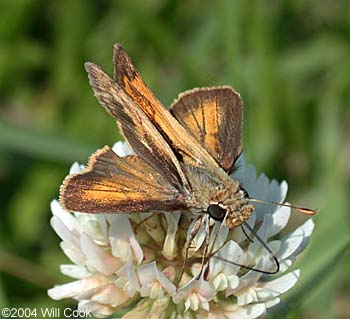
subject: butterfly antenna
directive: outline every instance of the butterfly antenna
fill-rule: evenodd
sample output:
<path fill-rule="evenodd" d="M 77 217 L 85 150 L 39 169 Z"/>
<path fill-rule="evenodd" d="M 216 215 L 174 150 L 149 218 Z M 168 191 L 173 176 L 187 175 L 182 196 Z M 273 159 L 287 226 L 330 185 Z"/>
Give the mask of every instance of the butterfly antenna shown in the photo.
<path fill-rule="evenodd" d="M 280 268 L 280 264 L 278 260 L 278 259 L 270 248 L 254 230 L 249 224 L 245 223 L 244 222 L 244 226 L 247 227 L 251 234 L 253 234 L 262 245 L 269 253 L 274 261 L 276 266 L 276 269 L 272 271 L 267 271 L 244 265 L 228 260 L 219 256 L 214 256 L 212 257 L 223 261 L 240 267 L 249 270 L 265 274 L 275 274 L 279 272 Z"/>
<path fill-rule="evenodd" d="M 249 242 L 253 243 L 254 241 L 247 233 L 244 227 L 243 226 L 242 224 L 241 227 L 242 231 L 248 240 Z"/>
<path fill-rule="evenodd" d="M 251 198 L 246 199 L 251 202 L 263 203 L 276 205 L 280 206 L 289 207 L 294 209 L 297 210 L 297 211 L 307 215 L 313 215 L 317 213 L 317 210 L 316 210 L 305 208 L 300 207 L 285 203 L 280 203 L 272 201 L 268 201 L 257 199 Z"/>

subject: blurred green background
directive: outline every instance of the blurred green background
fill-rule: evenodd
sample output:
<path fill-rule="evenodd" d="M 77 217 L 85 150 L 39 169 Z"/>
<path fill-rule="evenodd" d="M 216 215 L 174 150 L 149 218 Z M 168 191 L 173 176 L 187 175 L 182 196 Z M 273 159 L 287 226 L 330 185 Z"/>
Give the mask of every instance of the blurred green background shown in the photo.
<path fill-rule="evenodd" d="M 34 307 L 75 305 L 71 301 L 57 302 L 48 299 L 46 290 L 56 284 L 70 281 L 59 273 L 59 264 L 68 262 L 59 248 L 59 239 L 49 225 L 50 213 L 49 202 L 58 195 L 58 188 L 73 161 L 86 162 L 90 153 L 106 144 L 111 145 L 120 138 L 113 120 L 97 103 L 89 86 L 83 66 L 84 61 L 93 61 L 112 73 L 112 49 L 115 42 L 122 43 L 151 88 L 167 107 L 180 91 L 199 86 L 230 85 L 240 92 L 245 103 L 244 126 L 244 146 L 248 162 L 255 164 L 258 171 L 289 183 L 288 201 L 320 210 L 315 219 L 316 227 L 310 246 L 294 267 L 302 267 L 301 280 L 284 299 L 286 303 L 278 314 L 271 314 L 269 318 L 350 318 L 349 191 L 349 92 L 350 44 L 349 1 L 215 1 L 160 1 L 112 1 L 64 0 L 58 1 L 2 0 L 0 4 L 0 186 L 0 306 Z M 294 228 L 306 219 L 295 212 L 289 227 Z"/>

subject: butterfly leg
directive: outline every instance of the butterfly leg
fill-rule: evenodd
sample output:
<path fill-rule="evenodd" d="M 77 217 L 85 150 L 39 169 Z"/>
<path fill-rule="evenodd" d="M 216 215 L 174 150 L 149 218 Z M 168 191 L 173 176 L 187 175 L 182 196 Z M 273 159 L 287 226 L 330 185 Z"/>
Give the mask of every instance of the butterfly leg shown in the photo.
<path fill-rule="evenodd" d="M 224 228 L 225 223 L 228 213 L 227 213 L 224 218 L 220 225 L 219 229 L 213 234 L 214 238 L 213 236 L 212 244 L 210 245 L 210 232 L 209 225 L 206 234 L 207 232 L 206 240 L 208 241 L 208 245 L 207 243 L 205 249 L 202 259 L 202 269 L 200 274 L 200 276 L 203 270 L 205 259 L 209 261 L 209 260 L 216 252 L 214 251 L 215 243 L 222 228 L 223 226 Z M 207 276 L 208 277 L 210 271 L 209 267 L 209 263 L 208 262 L 208 266 L 205 270 L 205 280 Z M 208 217 L 208 225 L 210 224 L 210 220 Z M 222 247 L 218 247 L 216 251 L 220 249 Z M 210 250 L 209 247 L 209 245 L 210 246 Z"/>
<path fill-rule="evenodd" d="M 210 220 L 208 216 L 205 220 L 205 230 L 206 234 L 204 247 L 201 264 L 201 269 L 198 277 L 199 279 L 203 271 L 205 262 L 208 260 L 207 256 L 209 248 L 210 238 Z M 208 266 L 209 268 L 209 265 Z"/>
<path fill-rule="evenodd" d="M 184 249 L 185 249 L 185 254 L 183 263 L 181 269 L 178 281 L 178 283 L 180 283 L 183 275 L 188 258 L 188 252 L 191 246 L 191 244 L 194 238 L 197 234 L 203 222 L 203 217 L 204 216 L 200 215 L 195 222 L 189 236 L 187 236 Z"/>
<path fill-rule="evenodd" d="M 212 241 L 212 245 L 211 245 L 209 253 L 207 254 L 210 259 L 210 256 L 214 255 L 215 253 L 214 251 L 215 243 L 222 228 L 224 227 L 226 219 L 228 215 L 228 213 L 227 212 L 222 222 L 221 223 L 219 228 L 215 234 L 214 232 L 214 237 Z M 222 247 L 220 247 L 216 250 L 218 250 Z"/>

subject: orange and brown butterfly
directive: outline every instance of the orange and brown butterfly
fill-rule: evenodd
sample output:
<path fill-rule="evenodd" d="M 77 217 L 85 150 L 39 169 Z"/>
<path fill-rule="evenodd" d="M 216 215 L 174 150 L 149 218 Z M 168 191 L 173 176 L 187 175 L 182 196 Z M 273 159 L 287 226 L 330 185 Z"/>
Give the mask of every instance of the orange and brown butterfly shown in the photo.
<path fill-rule="evenodd" d="M 67 176 L 61 187 L 60 201 L 65 210 L 86 213 L 123 213 L 179 210 L 200 216 L 207 212 L 212 219 L 222 221 L 227 227 L 232 228 L 240 225 L 248 219 L 254 210 L 247 193 L 242 189 L 238 180 L 232 179 L 229 175 L 234 169 L 234 165 L 242 151 L 241 137 L 243 105 L 240 95 L 229 86 L 202 88 L 194 89 L 181 94 L 171 107 L 170 111 L 163 106 L 146 85 L 123 48 L 118 43 L 114 48 L 114 80 L 99 67 L 91 62 L 85 64 L 91 85 L 99 102 L 116 120 L 120 131 L 135 155 L 119 157 L 107 146 L 93 154 L 86 169 L 81 173 Z M 312 210 L 303 209 L 303 213 L 312 214 Z"/>
<path fill-rule="evenodd" d="M 90 213 L 113 213 L 187 209 L 193 212 L 206 212 L 211 205 L 221 206 L 224 210 L 212 209 L 213 212 L 229 212 L 226 223 L 230 227 L 239 225 L 249 217 L 254 208 L 245 200 L 245 193 L 239 186 L 239 182 L 231 179 L 228 174 L 232 171 L 235 162 L 241 152 L 242 102 L 239 94 L 229 87 L 219 87 L 195 89 L 181 94 L 178 99 L 172 106 L 170 111 L 165 108 L 147 87 L 124 50 L 120 45 L 115 45 L 114 50 L 115 71 L 113 80 L 95 64 L 86 62 L 85 66 L 95 95 L 101 104 L 117 121 L 120 131 L 135 154 L 122 158 L 117 155 L 107 146 L 93 154 L 86 170 L 79 174 L 68 176 L 61 187 L 61 203 L 66 210 Z"/>

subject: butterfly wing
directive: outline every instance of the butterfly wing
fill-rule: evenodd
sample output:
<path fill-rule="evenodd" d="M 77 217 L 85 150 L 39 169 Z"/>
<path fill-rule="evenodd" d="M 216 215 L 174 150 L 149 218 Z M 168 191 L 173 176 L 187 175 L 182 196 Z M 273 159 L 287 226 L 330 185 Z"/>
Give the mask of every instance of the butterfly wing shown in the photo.
<path fill-rule="evenodd" d="M 99 102 L 117 121 L 125 137 L 137 155 L 120 158 L 108 148 L 103 149 L 92 156 L 88 168 L 81 173 L 68 176 L 62 185 L 60 199 L 62 206 L 68 210 L 89 213 L 130 212 L 135 211 L 166 210 L 183 209 L 190 200 L 190 187 L 181 166 L 172 150 L 163 137 L 135 101 L 106 74 L 98 66 L 87 62 L 86 67 L 89 77 L 90 83 Z"/>
<path fill-rule="evenodd" d="M 186 192 L 189 188 L 187 179 L 173 151 L 153 124 L 134 100 L 117 84 L 109 76 L 93 63 L 86 63 L 86 67 L 89 77 L 90 83 L 99 102 L 112 116 L 116 118 L 119 126 L 124 136 L 136 154 L 142 158 L 147 162 L 156 170 L 166 176 L 170 183 L 180 190 Z"/>
<path fill-rule="evenodd" d="M 173 185 L 168 182 L 170 181 L 141 158 L 135 155 L 120 157 L 113 152 L 109 147 L 106 146 L 91 156 L 87 169 L 81 173 L 68 176 L 61 187 L 60 198 L 61 203 L 65 210 L 89 213 L 106 213 L 144 211 L 155 210 L 171 210 L 184 208 L 186 207 L 184 195 Z"/>
<path fill-rule="evenodd" d="M 197 141 L 192 134 L 185 129 L 158 100 L 149 89 L 141 77 L 123 48 L 118 43 L 114 49 L 114 61 L 115 69 L 114 78 L 118 85 L 137 103 L 144 113 L 155 126 L 172 148 L 182 159 L 185 163 L 195 166 L 201 166 L 213 172 L 219 166 L 211 155 Z"/>
<path fill-rule="evenodd" d="M 230 87 L 218 87 L 194 89 L 180 94 L 178 98 L 171 106 L 171 112 L 181 124 L 185 128 L 193 135 L 196 139 L 214 158 L 218 163 L 226 172 L 230 173 L 236 160 L 242 151 L 241 138 L 243 105 L 239 94 Z"/>

